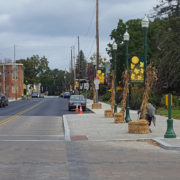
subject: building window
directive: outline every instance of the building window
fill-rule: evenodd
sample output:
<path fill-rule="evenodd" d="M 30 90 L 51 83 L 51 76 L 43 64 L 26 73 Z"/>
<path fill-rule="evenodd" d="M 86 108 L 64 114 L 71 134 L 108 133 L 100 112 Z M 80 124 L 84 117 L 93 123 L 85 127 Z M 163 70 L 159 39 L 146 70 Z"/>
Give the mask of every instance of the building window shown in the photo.
<path fill-rule="evenodd" d="M 12 93 L 15 94 L 16 92 L 15 86 L 13 84 L 12 89 Z"/>
<path fill-rule="evenodd" d="M 12 93 L 14 94 L 18 93 L 18 86 L 13 85 L 12 88 Z"/>

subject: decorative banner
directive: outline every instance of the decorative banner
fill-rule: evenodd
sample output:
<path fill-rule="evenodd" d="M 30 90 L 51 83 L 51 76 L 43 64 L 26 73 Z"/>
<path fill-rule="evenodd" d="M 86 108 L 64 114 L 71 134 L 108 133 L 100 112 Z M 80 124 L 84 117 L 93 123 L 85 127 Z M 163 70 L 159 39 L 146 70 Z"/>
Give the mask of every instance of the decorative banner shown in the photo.
<path fill-rule="evenodd" d="M 138 56 L 134 55 L 136 56 L 132 56 L 130 61 L 131 77 L 131 83 L 144 83 L 144 57 L 142 56 Z"/>
<path fill-rule="evenodd" d="M 23 89 L 26 89 L 26 84 L 23 84 Z"/>
<path fill-rule="evenodd" d="M 78 89 L 79 87 L 79 82 L 77 81 L 76 80 L 75 85 Z"/>
<path fill-rule="evenodd" d="M 95 77 L 98 77 L 100 82 L 100 84 L 104 84 L 105 74 L 101 71 L 103 70 L 98 69 L 100 70 L 97 70 L 97 76 Z"/>

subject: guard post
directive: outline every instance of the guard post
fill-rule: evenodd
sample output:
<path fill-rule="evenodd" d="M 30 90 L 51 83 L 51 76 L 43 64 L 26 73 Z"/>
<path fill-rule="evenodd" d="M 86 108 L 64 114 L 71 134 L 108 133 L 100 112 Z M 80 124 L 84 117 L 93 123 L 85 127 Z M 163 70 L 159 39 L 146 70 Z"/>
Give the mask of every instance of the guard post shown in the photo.
<path fill-rule="evenodd" d="M 176 138 L 176 135 L 173 128 L 173 119 L 171 117 L 172 112 L 171 111 L 172 96 L 169 92 L 168 97 L 168 113 L 167 126 L 167 130 L 164 136 L 164 138 Z"/>

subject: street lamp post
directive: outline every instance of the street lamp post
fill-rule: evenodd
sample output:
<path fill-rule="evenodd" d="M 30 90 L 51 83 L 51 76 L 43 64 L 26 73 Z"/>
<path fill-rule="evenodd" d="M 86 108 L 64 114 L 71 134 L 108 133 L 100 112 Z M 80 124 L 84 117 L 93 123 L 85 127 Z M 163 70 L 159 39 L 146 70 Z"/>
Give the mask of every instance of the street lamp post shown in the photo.
<path fill-rule="evenodd" d="M 128 45 L 129 39 L 130 37 L 128 32 L 126 31 L 124 34 L 123 38 L 125 42 L 126 50 L 126 69 L 129 69 L 129 66 L 128 63 L 129 65 L 128 60 Z M 129 92 L 127 96 L 126 107 L 126 115 L 125 120 L 127 124 L 129 122 L 132 121 L 130 117 L 129 109 L 130 111 L 129 102 L 130 94 Z"/>
<path fill-rule="evenodd" d="M 144 20 L 143 18 L 141 24 L 144 31 L 144 84 L 145 82 L 146 77 L 146 73 L 147 59 L 147 32 L 149 25 L 149 21 L 146 15 L 145 14 Z"/>
<path fill-rule="evenodd" d="M 113 49 L 114 59 L 113 57 L 114 61 L 113 59 L 114 65 L 114 79 L 115 93 L 115 102 L 114 109 L 114 113 L 117 113 L 117 76 L 116 78 L 117 74 L 117 63 L 116 65 L 117 61 L 116 63 L 116 57 L 117 45 L 114 41 L 113 45 Z"/>

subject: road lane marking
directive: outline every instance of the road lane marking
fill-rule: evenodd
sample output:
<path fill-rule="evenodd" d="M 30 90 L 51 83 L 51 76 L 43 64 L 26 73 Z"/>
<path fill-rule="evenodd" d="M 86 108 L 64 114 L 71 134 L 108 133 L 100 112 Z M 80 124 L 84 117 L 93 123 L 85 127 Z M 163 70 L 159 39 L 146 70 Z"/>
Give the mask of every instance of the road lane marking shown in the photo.
<path fill-rule="evenodd" d="M 23 135 L 0 135 L 0 137 L 4 136 L 11 137 L 17 137 L 21 136 L 25 137 L 23 136 L 32 137 L 30 136 L 34 137 L 32 136 L 43 137 L 47 137 L 45 136 L 50 137 L 64 137 L 64 135 L 25 135 L 21 134 Z"/>
<path fill-rule="evenodd" d="M 13 119 L 17 119 L 16 118 L 21 116 L 23 114 L 33 109 L 38 106 L 44 102 L 44 100 L 43 100 L 38 103 L 26 109 L 25 110 L 18 113 L 14 115 L 4 119 L 5 120 L 0 121 L 0 126 L 5 124 L 13 120 Z"/>
<path fill-rule="evenodd" d="M 57 142 L 61 141 L 64 142 L 64 140 L 50 140 L 46 139 L 48 140 L 0 140 L 0 142 Z"/>

